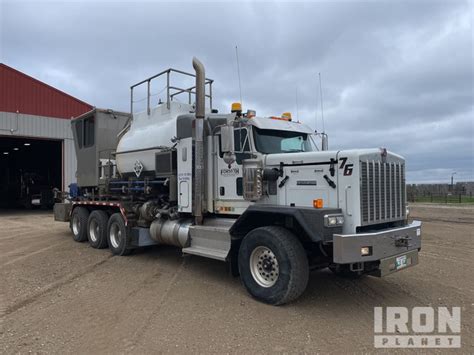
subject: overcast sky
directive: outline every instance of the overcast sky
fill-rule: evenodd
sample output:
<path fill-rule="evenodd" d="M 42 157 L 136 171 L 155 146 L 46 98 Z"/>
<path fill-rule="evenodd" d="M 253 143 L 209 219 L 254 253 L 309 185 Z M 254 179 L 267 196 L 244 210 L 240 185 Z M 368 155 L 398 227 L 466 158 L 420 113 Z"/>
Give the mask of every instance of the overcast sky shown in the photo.
<path fill-rule="evenodd" d="M 235 46 L 239 47 L 239 55 L 244 109 L 253 108 L 260 115 L 275 115 L 287 111 L 317 130 L 322 130 L 319 94 L 318 72 L 322 75 L 325 130 L 330 135 L 330 149 L 385 147 L 407 158 L 407 182 L 448 182 L 455 171 L 455 181 L 474 180 L 473 17 L 473 1 L 340 1 L 288 3 L 276 2 L 248 2 L 166 3 L 109 1 L 43 2 L 0 0 L 1 45 L 0 54 L 2 62 L 98 107 L 129 111 L 129 86 L 170 66 L 192 72 L 191 57 L 196 55 L 205 64 L 208 77 L 214 79 L 214 107 L 227 113 L 231 102 L 239 100 Z M 158 93 L 164 84 L 157 83 L 151 90 Z M 295 105 L 298 91 L 298 111 Z"/>

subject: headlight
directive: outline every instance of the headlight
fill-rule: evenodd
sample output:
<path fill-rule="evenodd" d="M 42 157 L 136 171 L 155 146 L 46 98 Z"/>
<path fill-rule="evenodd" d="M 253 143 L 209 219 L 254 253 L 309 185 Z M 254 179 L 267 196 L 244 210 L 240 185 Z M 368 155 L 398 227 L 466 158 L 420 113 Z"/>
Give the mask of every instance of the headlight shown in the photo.
<path fill-rule="evenodd" d="M 344 216 L 340 215 L 325 215 L 324 218 L 324 225 L 327 227 L 331 227 L 342 226 L 344 223 Z"/>
<path fill-rule="evenodd" d="M 368 256 L 372 255 L 372 247 L 370 246 L 365 246 L 367 247 L 362 247 L 361 250 L 361 256 Z"/>

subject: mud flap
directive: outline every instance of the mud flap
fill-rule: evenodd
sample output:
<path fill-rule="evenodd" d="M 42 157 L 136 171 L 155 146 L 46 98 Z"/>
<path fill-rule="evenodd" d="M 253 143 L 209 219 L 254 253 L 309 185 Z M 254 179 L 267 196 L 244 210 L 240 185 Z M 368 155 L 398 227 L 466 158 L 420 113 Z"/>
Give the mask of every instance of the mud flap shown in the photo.
<path fill-rule="evenodd" d="M 69 222 L 73 205 L 70 203 L 55 203 L 53 208 L 54 212 L 54 217 L 55 221 L 65 222 Z"/>

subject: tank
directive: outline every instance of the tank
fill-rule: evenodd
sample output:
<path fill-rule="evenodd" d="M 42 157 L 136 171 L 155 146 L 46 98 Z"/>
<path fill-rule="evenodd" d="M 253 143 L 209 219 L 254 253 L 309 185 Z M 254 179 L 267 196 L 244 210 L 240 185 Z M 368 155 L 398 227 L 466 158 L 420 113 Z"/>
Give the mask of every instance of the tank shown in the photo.
<path fill-rule="evenodd" d="M 134 114 L 130 127 L 127 132 L 123 135 L 119 141 L 116 152 L 116 163 L 119 173 L 124 176 L 131 175 L 137 175 L 137 171 L 141 171 L 139 175 L 155 172 L 156 153 L 171 148 L 174 144 L 171 140 L 177 136 L 177 117 L 194 112 L 194 105 L 170 101 L 169 106 L 165 103 L 161 104 L 150 110 L 150 115 L 147 111 Z"/>

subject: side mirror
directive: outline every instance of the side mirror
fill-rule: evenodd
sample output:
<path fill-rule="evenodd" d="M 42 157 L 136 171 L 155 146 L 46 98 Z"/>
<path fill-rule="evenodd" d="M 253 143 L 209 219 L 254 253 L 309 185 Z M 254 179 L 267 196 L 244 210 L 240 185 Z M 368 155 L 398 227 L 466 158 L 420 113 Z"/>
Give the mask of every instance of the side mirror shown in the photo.
<path fill-rule="evenodd" d="M 234 131 L 233 126 L 226 126 L 228 125 L 221 127 L 221 149 L 224 154 L 223 155 L 224 162 L 229 165 L 229 166 L 235 162 L 236 158 L 234 152 Z"/>
<path fill-rule="evenodd" d="M 221 148 L 222 152 L 226 153 L 230 152 L 234 153 L 234 131 L 232 126 L 226 126 L 228 125 L 221 127 Z"/>
<path fill-rule="evenodd" d="M 329 150 L 328 145 L 328 138 L 327 134 L 323 133 L 321 134 L 322 144 L 322 149 L 320 150 L 325 151 Z"/>

